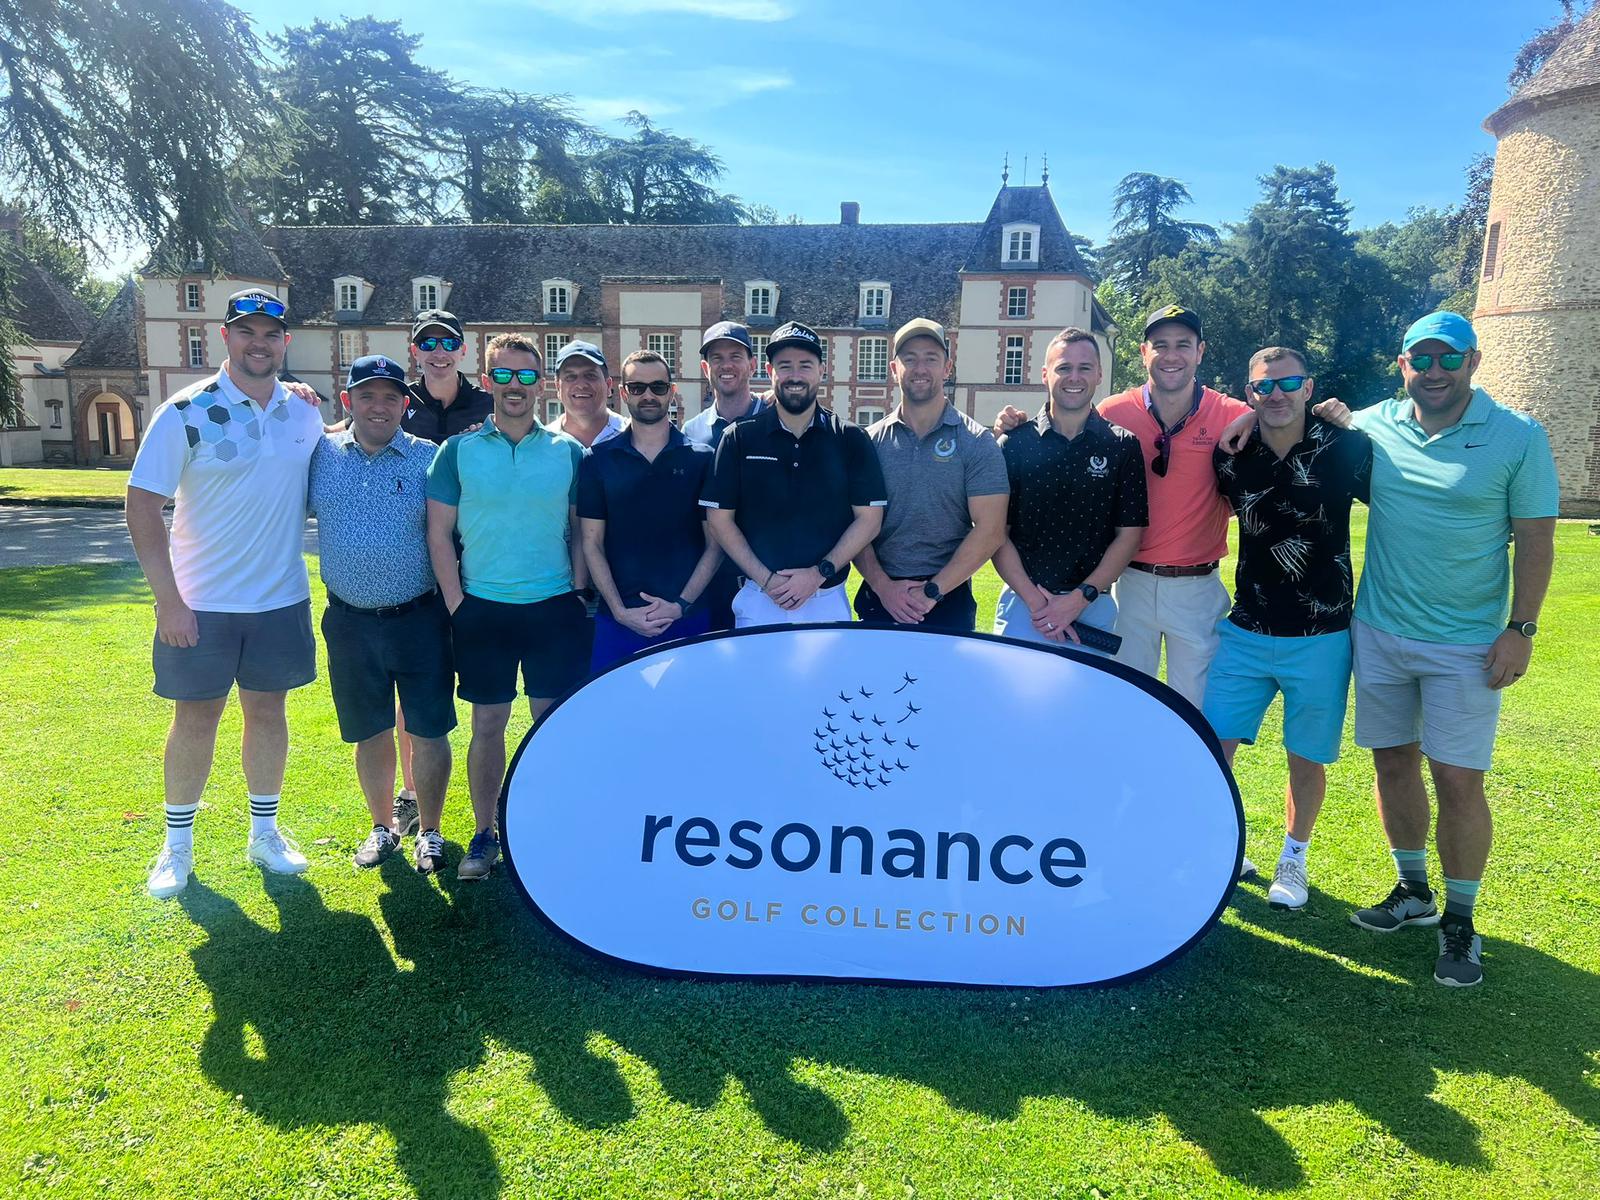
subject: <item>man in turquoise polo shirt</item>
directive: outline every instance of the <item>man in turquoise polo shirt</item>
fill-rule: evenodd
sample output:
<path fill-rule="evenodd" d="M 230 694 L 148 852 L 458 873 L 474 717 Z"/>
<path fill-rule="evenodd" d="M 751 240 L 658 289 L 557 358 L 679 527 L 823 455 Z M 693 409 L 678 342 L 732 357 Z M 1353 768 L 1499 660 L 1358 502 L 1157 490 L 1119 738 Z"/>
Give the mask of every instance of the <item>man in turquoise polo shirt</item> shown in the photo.
<path fill-rule="evenodd" d="M 502 333 L 485 348 L 489 371 L 482 381 L 494 396 L 494 411 L 480 429 L 447 439 L 428 473 L 428 543 L 434 571 L 450 615 L 460 697 L 473 706 L 467 777 L 477 829 L 457 873 L 464 880 L 489 876 L 501 850 L 493 823 L 506 762 L 504 734 L 515 697 L 519 665 L 534 720 L 579 679 L 587 666 L 584 604 L 573 589 L 586 584 L 575 509 L 578 465 L 585 452 L 577 439 L 543 429 L 535 417 L 542 360 L 531 337 Z M 453 536 L 458 532 L 462 543 L 458 568 Z"/>
<path fill-rule="evenodd" d="M 1354 426 L 1369 435 L 1373 451 L 1370 518 L 1352 636 L 1356 699 L 1356 742 L 1374 752 L 1378 806 L 1400 878 L 1386 899 L 1351 915 L 1355 925 L 1384 934 L 1410 925 L 1439 925 L 1435 980 L 1450 987 L 1481 982 L 1481 941 L 1473 927 L 1473 906 L 1491 845 L 1492 825 L 1483 782 L 1491 761 L 1502 691 L 1528 671 L 1538 616 L 1551 574 L 1558 489 L 1547 433 L 1533 418 L 1500 406 L 1470 381 L 1480 359 L 1471 323 L 1454 313 L 1436 311 L 1407 330 L 1398 361 L 1407 394 L 1354 414 Z M 1430 805 L 1420 771 L 1426 755 L 1439 803 L 1437 845 L 1446 878 L 1442 919 L 1425 868 Z"/>

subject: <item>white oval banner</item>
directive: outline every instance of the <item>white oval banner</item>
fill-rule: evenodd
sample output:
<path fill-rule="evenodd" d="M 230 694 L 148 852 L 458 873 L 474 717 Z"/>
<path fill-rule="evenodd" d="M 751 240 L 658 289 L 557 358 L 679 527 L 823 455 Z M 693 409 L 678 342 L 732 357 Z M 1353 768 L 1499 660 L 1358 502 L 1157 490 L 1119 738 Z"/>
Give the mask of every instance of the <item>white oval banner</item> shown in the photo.
<path fill-rule="evenodd" d="M 500 816 L 506 860 L 522 894 L 557 929 L 597 953 L 647 968 L 709 976 L 791 977 L 1016 986 L 1080 985 L 1115 980 L 1162 965 L 1196 942 L 1222 913 L 1244 851 L 1238 792 L 1203 717 L 1167 687 L 1111 661 L 980 635 L 843 625 L 767 628 L 679 642 L 613 667 L 559 702 L 525 738 L 508 772 Z"/>

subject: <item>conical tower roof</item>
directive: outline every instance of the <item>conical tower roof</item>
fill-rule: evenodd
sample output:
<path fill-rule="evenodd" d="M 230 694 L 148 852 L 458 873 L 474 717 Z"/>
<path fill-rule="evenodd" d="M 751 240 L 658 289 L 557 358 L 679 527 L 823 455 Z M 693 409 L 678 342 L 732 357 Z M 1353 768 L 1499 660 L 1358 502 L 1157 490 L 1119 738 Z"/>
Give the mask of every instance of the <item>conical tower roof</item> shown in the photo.
<path fill-rule="evenodd" d="M 1515 117 L 1558 99 L 1567 100 L 1579 93 L 1600 96 L 1600 3 L 1597 3 L 1570 33 L 1566 36 L 1544 64 L 1503 106 L 1486 118 L 1483 128 L 1498 137 Z"/>

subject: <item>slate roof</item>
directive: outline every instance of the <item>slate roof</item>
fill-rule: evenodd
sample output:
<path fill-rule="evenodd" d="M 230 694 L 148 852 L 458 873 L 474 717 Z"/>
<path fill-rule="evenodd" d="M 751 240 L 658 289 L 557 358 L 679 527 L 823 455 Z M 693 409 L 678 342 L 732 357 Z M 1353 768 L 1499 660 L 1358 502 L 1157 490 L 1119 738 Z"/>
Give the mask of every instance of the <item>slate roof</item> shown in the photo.
<path fill-rule="evenodd" d="M 17 252 L 6 255 L 6 265 L 10 277 L 13 320 L 33 342 L 78 342 L 89 330 L 95 319 L 86 307 L 52 275 Z"/>
<path fill-rule="evenodd" d="M 1031 268 L 1035 273 L 1077 274 L 1092 279 L 1085 263 L 1072 242 L 1047 185 L 1032 186 L 1003 186 L 978 234 L 972 241 L 963 269 L 970 272 L 991 272 L 1001 269 L 1000 250 L 1003 226 L 1015 222 L 1033 223 L 1040 226 L 1037 267 Z"/>
<path fill-rule="evenodd" d="M 1543 102 L 1569 93 L 1593 91 L 1600 95 L 1600 4 L 1596 4 L 1564 39 L 1546 62 L 1504 105 L 1485 120 L 1484 129 L 1498 135 L 1514 117 Z"/>
<path fill-rule="evenodd" d="M 237 278 L 281 281 L 286 277 L 282 265 L 264 243 L 254 222 L 240 211 L 236 209 L 218 233 L 220 251 L 214 262 L 197 266 L 191 256 L 173 242 L 158 247 L 140 273 L 145 276 L 174 277 L 198 273 L 211 274 L 213 265 L 217 273 Z"/>
<path fill-rule="evenodd" d="M 91 369 L 95 368 L 140 369 L 136 328 L 139 287 L 135 280 L 129 279 L 86 335 L 78 350 L 64 362 L 66 369 Z"/>

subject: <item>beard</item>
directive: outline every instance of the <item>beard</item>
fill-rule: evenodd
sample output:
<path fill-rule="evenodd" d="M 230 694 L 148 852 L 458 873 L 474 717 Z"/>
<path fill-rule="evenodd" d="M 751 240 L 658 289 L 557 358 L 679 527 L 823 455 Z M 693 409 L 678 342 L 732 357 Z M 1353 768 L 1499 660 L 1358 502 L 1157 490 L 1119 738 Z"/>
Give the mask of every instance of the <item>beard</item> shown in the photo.
<path fill-rule="evenodd" d="M 818 391 L 818 385 L 808 384 L 803 381 L 790 381 L 774 387 L 774 394 L 783 409 L 792 414 L 799 414 L 814 404 Z"/>

